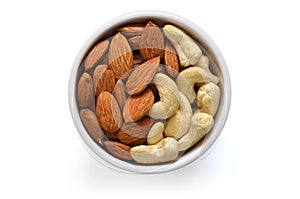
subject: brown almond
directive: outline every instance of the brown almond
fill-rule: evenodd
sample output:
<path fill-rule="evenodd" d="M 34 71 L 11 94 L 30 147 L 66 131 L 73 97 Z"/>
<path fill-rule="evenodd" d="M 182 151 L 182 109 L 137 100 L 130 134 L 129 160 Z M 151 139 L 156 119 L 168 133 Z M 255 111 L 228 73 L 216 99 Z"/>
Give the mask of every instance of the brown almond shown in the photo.
<path fill-rule="evenodd" d="M 102 143 L 104 144 L 104 145 L 109 152 L 116 157 L 123 160 L 133 160 L 130 155 L 130 151 L 131 147 L 128 146 L 118 142 L 112 141 L 106 141 Z"/>
<path fill-rule="evenodd" d="M 80 116 L 83 123 L 87 131 L 94 141 L 103 145 L 102 140 L 103 142 L 104 137 L 104 133 L 99 124 L 96 116 L 94 112 L 89 109 L 82 109 L 80 112 Z"/>
<path fill-rule="evenodd" d="M 100 125 L 106 133 L 112 133 L 117 131 L 122 124 L 122 118 L 121 114 L 120 109 L 115 99 L 112 94 L 106 91 L 102 91 L 97 98 L 96 111 L 97 118 L 100 124 Z"/>
<path fill-rule="evenodd" d="M 147 135 L 152 125 L 152 120 L 148 117 L 143 117 L 142 119 L 136 122 L 130 122 L 124 123 L 120 130 L 119 130 L 117 134 L 118 138 L 122 143 L 127 144 L 131 144 L 135 142 L 137 143 L 146 144 L 147 140 Z"/>
<path fill-rule="evenodd" d="M 179 64 L 178 57 L 174 48 L 170 41 L 167 40 L 166 43 L 164 58 L 164 62 L 168 73 L 171 77 L 176 77 L 178 75 L 179 71 Z"/>
<path fill-rule="evenodd" d="M 126 83 L 126 89 L 128 94 L 133 95 L 137 94 L 143 91 L 148 85 L 152 80 L 156 72 L 157 68 L 159 65 L 160 59 L 158 56 L 147 61 L 142 64 L 137 66 L 131 74 L 128 79 Z"/>
<path fill-rule="evenodd" d="M 154 96 L 152 92 L 149 88 L 148 88 L 144 90 L 144 91 L 137 95 L 133 95 L 128 98 L 124 106 L 123 111 L 123 117 L 126 122 L 131 121 L 135 122 L 136 121 L 140 119 L 147 114 L 154 102 Z"/>
<path fill-rule="evenodd" d="M 118 28 L 118 32 L 123 32 L 121 33 L 125 35 L 125 36 L 132 37 L 141 35 L 145 27 L 145 24 L 139 23 L 132 23 L 134 24 L 129 24 L 122 27 Z"/>
<path fill-rule="evenodd" d="M 104 40 L 95 45 L 89 53 L 86 58 L 84 66 L 85 66 L 85 70 L 89 70 L 99 62 L 103 57 L 107 51 L 109 46 L 109 40 Z"/>
<path fill-rule="evenodd" d="M 128 41 L 132 48 L 132 50 L 136 50 L 139 49 L 140 39 L 141 41 L 141 36 L 137 36 L 133 37 L 129 39 L 128 40 Z"/>
<path fill-rule="evenodd" d="M 154 57 L 155 57 L 159 56 L 161 60 L 163 58 L 164 50 L 164 37 L 159 27 L 150 21 L 151 22 L 148 22 L 144 30 L 141 35 L 141 38 L 139 46 L 139 50 L 142 57 L 146 60 L 148 60 Z"/>
<path fill-rule="evenodd" d="M 111 68 L 116 78 L 119 79 L 125 75 L 133 66 L 133 56 L 131 48 L 127 40 L 121 33 L 117 33 L 112 39 L 108 55 L 108 61 Z"/>
<path fill-rule="evenodd" d="M 126 98 L 125 87 L 123 82 L 120 78 L 115 85 L 113 92 L 113 96 L 114 95 L 116 100 L 118 103 L 121 110 L 122 110 L 124 105 L 126 101 Z"/>
<path fill-rule="evenodd" d="M 78 104 L 80 108 L 88 108 L 92 106 L 94 102 L 93 85 L 92 77 L 87 73 L 83 73 L 78 83 L 77 90 L 77 98 Z"/>
<path fill-rule="evenodd" d="M 118 139 L 117 134 L 118 130 L 117 132 L 104 132 L 106 137 L 107 137 L 108 140 L 113 141 L 117 141 Z"/>
<path fill-rule="evenodd" d="M 94 72 L 94 83 L 95 93 L 97 97 L 100 93 L 100 92 L 105 91 L 112 93 L 113 89 L 114 91 L 115 82 L 115 78 L 113 72 L 106 66 L 108 65 L 98 65 Z"/>

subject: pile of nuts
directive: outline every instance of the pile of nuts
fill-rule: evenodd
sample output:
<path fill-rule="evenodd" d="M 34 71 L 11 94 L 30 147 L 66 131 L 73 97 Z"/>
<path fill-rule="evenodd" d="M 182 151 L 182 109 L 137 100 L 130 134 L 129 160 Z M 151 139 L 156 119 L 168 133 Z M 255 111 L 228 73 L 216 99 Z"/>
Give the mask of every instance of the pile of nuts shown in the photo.
<path fill-rule="evenodd" d="M 77 90 L 77 102 L 80 112 L 81 119 L 87 131 L 93 140 L 115 157 L 125 161 L 142 164 L 155 164 L 173 161 L 205 137 L 212 127 L 214 122 L 214 116 L 219 108 L 220 92 L 218 85 L 219 78 L 210 72 L 210 58 L 202 53 L 203 48 L 183 30 L 173 25 L 168 24 L 160 28 L 150 20 L 147 24 L 129 24 L 118 28 L 116 34 L 95 44 L 87 55 L 78 71 Z"/>

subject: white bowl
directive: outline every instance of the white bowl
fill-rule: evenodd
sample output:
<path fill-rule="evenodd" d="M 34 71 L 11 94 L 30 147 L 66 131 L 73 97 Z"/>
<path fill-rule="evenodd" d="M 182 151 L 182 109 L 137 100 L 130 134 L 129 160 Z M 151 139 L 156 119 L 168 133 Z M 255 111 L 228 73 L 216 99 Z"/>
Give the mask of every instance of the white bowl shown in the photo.
<path fill-rule="evenodd" d="M 158 173 L 170 171 L 184 167 L 197 159 L 202 159 L 209 153 L 216 143 L 225 124 L 229 112 L 231 97 L 231 89 L 229 73 L 224 58 L 216 45 L 208 35 L 200 28 L 186 19 L 170 13 L 153 11 L 141 11 L 123 15 L 114 19 L 101 27 L 90 36 L 79 52 L 74 62 L 71 73 L 69 83 L 69 104 L 73 120 L 83 144 L 89 153 L 97 160 L 107 166 L 116 170 L 131 173 Z M 129 23 L 142 22 L 146 22 L 150 20 L 159 25 L 159 26 L 166 23 L 171 23 L 183 29 L 203 46 L 215 63 L 216 67 L 211 68 L 212 72 L 220 78 L 219 85 L 221 92 L 221 97 L 218 111 L 214 117 L 215 121 L 214 126 L 206 136 L 202 142 L 200 142 L 174 162 L 157 165 L 142 165 L 134 164 L 118 159 L 105 151 L 94 142 L 85 129 L 81 121 L 76 100 L 76 81 L 78 69 L 86 55 L 94 44 L 100 40 L 111 35 L 112 32 L 116 32 L 116 29 L 121 26 Z"/>

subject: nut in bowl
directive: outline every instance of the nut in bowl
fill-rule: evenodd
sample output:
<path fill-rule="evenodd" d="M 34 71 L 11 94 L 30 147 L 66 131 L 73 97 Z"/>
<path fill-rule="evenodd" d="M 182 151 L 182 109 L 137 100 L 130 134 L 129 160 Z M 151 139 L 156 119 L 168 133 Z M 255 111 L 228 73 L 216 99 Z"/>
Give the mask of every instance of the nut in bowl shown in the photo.
<path fill-rule="evenodd" d="M 206 33 L 190 22 L 178 16 L 162 12 L 135 12 L 115 19 L 98 30 L 93 34 L 80 51 L 74 63 L 70 78 L 69 89 L 69 100 L 72 116 L 80 137 L 90 154 L 105 165 L 118 170 L 133 173 L 157 173 L 169 171 L 180 168 L 199 158 L 205 157 L 215 144 L 225 124 L 229 110 L 231 93 L 229 74 L 223 57 L 216 46 Z"/>

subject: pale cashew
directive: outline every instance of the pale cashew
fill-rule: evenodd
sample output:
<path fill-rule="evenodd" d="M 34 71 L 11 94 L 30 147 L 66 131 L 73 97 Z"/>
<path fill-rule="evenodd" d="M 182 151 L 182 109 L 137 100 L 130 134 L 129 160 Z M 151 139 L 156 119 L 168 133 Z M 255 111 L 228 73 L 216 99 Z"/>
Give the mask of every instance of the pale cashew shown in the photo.
<path fill-rule="evenodd" d="M 179 104 L 180 106 L 176 113 L 167 120 L 164 132 L 164 135 L 167 137 L 173 137 L 176 139 L 178 139 L 184 135 L 189 129 L 189 128 L 191 121 L 192 115 L 192 111 L 191 106 L 188 100 L 185 96 L 185 95 L 180 92 L 179 93 L 180 97 L 179 100 Z"/>
<path fill-rule="evenodd" d="M 194 90 L 194 84 L 197 83 L 203 83 L 212 82 L 216 84 L 218 83 L 219 79 L 219 78 L 213 75 L 208 71 L 202 68 L 198 67 L 190 67 L 180 72 L 176 80 L 176 83 L 178 87 L 179 91 L 181 91 L 188 99 L 190 103 L 193 103 L 196 97 L 196 94 Z"/>
<path fill-rule="evenodd" d="M 144 164 L 152 164 L 166 162 L 174 160 L 177 158 L 178 154 L 179 145 L 177 141 L 173 138 L 165 138 L 155 145 L 141 145 L 131 148 L 130 153 L 131 156 L 136 162 Z"/>
<path fill-rule="evenodd" d="M 159 93 L 160 98 L 159 102 L 154 103 L 149 111 L 149 116 L 155 119 L 166 119 L 173 115 L 177 110 L 179 106 L 179 92 L 177 87 L 174 81 L 164 74 L 160 73 L 158 73 L 154 76 L 153 81 L 156 86 Z"/>
<path fill-rule="evenodd" d="M 199 60 L 202 54 L 202 52 L 198 45 L 196 44 L 194 40 L 183 31 L 177 27 L 176 27 L 172 25 L 166 25 L 163 27 L 163 31 L 165 35 L 172 43 L 176 50 L 178 55 L 179 55 L 180 64 L 183 66 L 187 66 L 196 64 Z"/>
<path fill-rule="evenodd" d="M 213 117 L 210 115 L 206 113 L 203 113 L 198 110 L 198 111 L 195 112 L 192 118 L 192 122 L 188 133 L 183 136 L 178 142 L 179 144 L 179 151 L 184 151 L 190 148 L 196 144 L 199 141 L 209 132 L 213 125 L 214 121 Z"/>
<path fill-rule="evenodd" d="M 198 66 L 204 69 L 210 70 L 209 69 L 209 58 L 207 57 L 208 56 L 202 55 L 199 60 L 196 64 L 196 66 Z"/>
<path fill-rule="evenodd" d="M 158 122 L 154 124 L 151 128 L 147 136 L 147 142 L 149 145 L 153 145 L 158 143 L 159 142 L 164 138 L 163 134 L 164 128 L 165 127 L 163 123 L 162 122 Z"/>
<path fill-rule="evenodd" d="M 197 93 L 197 103 L 201 111 L 211 115 L 214 116 L 217 110 L 219 105 L 220 95 L 220 89 L 216 84 L 212 83 L 209 83 L 202 85 L 199 89 Z"/>

